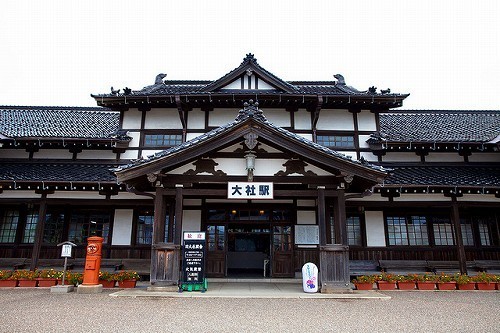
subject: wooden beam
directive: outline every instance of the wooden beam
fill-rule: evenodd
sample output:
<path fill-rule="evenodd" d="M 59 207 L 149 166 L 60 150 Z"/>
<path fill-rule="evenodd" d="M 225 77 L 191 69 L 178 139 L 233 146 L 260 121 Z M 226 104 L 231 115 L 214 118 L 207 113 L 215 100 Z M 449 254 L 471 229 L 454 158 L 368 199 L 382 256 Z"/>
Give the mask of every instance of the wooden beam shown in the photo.
<path fill-rule="evenodd" d="M 35 238 L 32 253 L 30 265 L 30 270 L 34 271 L 38 265 L 38 261 L 43 240 L 44 228 L 46 219 L 47 203 L 47 193 L 42 194 L 42 199 L 39 206 L 38 220 L 35 231 Z"/>
<path fill-rule="evenodd" d="M 460 219 L 458 205 L 456 197 L 452 197 L 452 209 L 451 214 L 452 222 L 454 226 L 455 242 L 457 247 L 459 267 L 461 274 L 467 274 L 467 262 L 463 240 Z"/>

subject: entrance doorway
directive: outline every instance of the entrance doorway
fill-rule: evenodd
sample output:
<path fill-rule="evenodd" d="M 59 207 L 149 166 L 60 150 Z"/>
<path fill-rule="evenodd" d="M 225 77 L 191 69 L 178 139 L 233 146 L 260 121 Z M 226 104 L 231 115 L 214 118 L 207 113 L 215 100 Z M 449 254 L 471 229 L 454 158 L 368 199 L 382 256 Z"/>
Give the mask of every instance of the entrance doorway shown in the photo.
<path fill-rule="evenodd" d="M 250 278 L 289 277 L 294 277 L 293 234 L 293 222 L 291 218 L 291 209 L 261 209 L 257 210 L 249 209 L 215 209 L 208 211 L 207 218 L 204 227 L 207 232 L 207 252 L 206 271 L 208 277 Z"/>
<path fill-rule="evenodd" d="M 227 258 L 227 277 L 270 277 L 269 265 L 271 250 L 271 232 L 269 223 L 263 224 L 242 224 L 229 224 L 227 232 L 228 237 Z"/>

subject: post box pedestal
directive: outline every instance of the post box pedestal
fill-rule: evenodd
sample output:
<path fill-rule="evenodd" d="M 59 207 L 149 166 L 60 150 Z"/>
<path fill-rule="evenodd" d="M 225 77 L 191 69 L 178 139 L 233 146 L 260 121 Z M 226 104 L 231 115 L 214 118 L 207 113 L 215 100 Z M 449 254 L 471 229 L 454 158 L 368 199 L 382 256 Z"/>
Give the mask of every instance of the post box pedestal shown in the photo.
<path fill-rule="evenodd" d="M 80 294 L 87 294 L 102 293 L 103 289 L 103 285 L 102 284 L 94 285 L 88 285 L 82 284 L 77 287 L 77 293 Z"/>

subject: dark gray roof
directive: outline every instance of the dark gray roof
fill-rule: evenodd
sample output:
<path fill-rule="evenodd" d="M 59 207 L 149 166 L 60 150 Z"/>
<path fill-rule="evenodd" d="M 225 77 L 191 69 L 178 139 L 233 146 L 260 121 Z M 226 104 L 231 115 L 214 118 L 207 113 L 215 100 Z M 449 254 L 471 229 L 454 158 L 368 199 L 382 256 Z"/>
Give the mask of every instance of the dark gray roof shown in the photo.
<path fill-rule="evenodd" d="M 500 111 L 422 111 L 407 113 L 401 112 L 380 114 L 380 133 L 383 139 L 389 142 L 486 142 L 496 139 L 500 134 Z"/>
<path fill-rule="evenodd" d="M 216 136 L 221 136 L 228 132 L 233 128 L 250 118 L 252 118 L 259 122 L 288 137 L 293 140 L 301 143 L 321 152 L 354 164 L 361 165 L 378 171 L 385 172 L 386 170 L 382 167 L 362 161 L 352 160 L 352 158 L 300 136 L 285 129 L 275 125 L 267 120 L 263 114 L 262 110 L 258 109 L 258 103 L 253 104 L 250 100 L 250 104 L 246 103 L 244 109 L 240 110 L 237 118 L 233 121 L 210 131 L 193 139 L 171 148 L 151 155 L 144 159 L 137 160 L 130 164 L 119 166 L 111 171 L 117 172 L 144 164 L 176 153 L 187 149 L 193 146 L 199 145 Z"/>
<path fill-rule="evenodd" d="M 132 90 L 129 96 L 180 95 L 205 95 L 208 93 L 218 93 L 247 94 L 252 90 L 235 89 L 227 90 L 222 88 L 227 84 L 235 79 L 247 69 L 251 69 L 267 81 L 272 85 L 276 86 L 276 89 L 262 90 L 255 90 L 261 95 L 276 95 L 280 94 L 303 95 L 314 95 L 319 94 L 323 95 L 342 96 L 348 95 L 357 96 L 389 96 L 406 97 L 406 95 L 386 93 L 372 93 L 367 90 L 363 91 L 358 90 L 350 86 L 346 85 L 342 76 L 342 81 L 285 81 L 275 75 L 258 64 L 256 59 L 253 54 L 247 54 L 240 66 L 232 70 L 217 80 L 212 81 L 190 80 L 166 80 L 162 82 L 147 86 L 139 90 Z M 125 96 L 124 92 L 115 95 L 111 93 L 92 95 L 94 98 L 103 97 Z"/>
<path fill-rule="evenodd" d="M 105 108 L 58 107 L 14 106 L 0 106 L 0 135 L 11 138 L 20 138 L 24 137 L 37 138 L 57 137 L 60 138 L 82 138 L 93 139 L 108 138 L 119 129 L 119 120 L 120 114 Z"/>
<path fill-rule="evenodd" d="M 384 180 L 384 185 L 389 186 L 443 186 L 466 187 L 474 187 L 478 188 L 487 187 L 500 187 L 500 166 L 469 165 L 451 166 L 434 166 L 395 166 L 389 177 Z"/>
<path fill-rule="evenodd" d="M 24 181 L 45 182 L 110 182 L 116 183 L 116 178 L 109 170 L 117 165 L 105 164 L 83 164 L 67 162 L 6 162 L 0 164 L 0 181 L 15 181 L 20 182 Z"/>

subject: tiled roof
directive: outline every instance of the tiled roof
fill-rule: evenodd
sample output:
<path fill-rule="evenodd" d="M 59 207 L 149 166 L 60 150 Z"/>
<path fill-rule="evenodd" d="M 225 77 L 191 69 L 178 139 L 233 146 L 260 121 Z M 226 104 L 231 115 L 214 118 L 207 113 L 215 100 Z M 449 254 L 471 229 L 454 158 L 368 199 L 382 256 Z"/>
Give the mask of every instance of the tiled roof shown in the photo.
<path fill-rule="evenodd" d="M 384 185 L 403 186 L 445 186 L 468 187 L 500 187 L 500 166 L 484 166 L 463 165 L 459 166 L 404 166 L 394 167 L 388 178 L 385 178 Z"/>
<path fill-rule="evenodd" d="M 408 95 L 385 93 L 372 93 L 367 90 L 361 91 L 345 84 L 343 77 L 340 75 L 342 79 L 338 81 L 287 81 L 283 80 L 261 66 L 257 63 L 257 59 L 251 54 L 247 54 L 242 63 L 237 67 L 218 79 L 213 81 L 195 80 L 167 80 L 147 86 L 139 90 L 131 90 L 129 95 L 125 95 L 123 91 L 117 94 L 110 93 L 91 95 L 96 98 L 123 96 L 144 96 L 167 95 L 203 95 L 209 93 L 219 93 L 246 94 L 253 91 L 242 89 L 233 89 L 229 90 L 223 89 L 224 85 L 235 79 L 247 69 L 251 69 L 263 77 L 278 89 L 260 90 L 255 90 L 261 95 L 277 95 L 281 94 L 302 95 L 314 95 L 318 94 L 325 95 L 347 95 L 387 97 L 392 96 L 399 98 L 404 98 Z"/>
<path fill-rule="evenodd" d="M 392 113 L 380 114 L 380 133 L 385 140 L 389 142 L 487 142 L 493 140 L 500 135 L 500 111 L 424 111 L 426 112 L 404 113 Z"/>
<path fill-rule="evenodd" d="M 19 182 L 23 181 L 58 182 L 116 182 L 116 178 L 109 170 L 117 165 L 103 164 L 84 164 L 63 162 L 51 163 L 50 162 L 42 163 L 5 162 L 7 163 L 0 163 L 0 181 L 15 181 Z"/>
<path fill-rule="evenodd" d="M 144 159 L 137 160 L 130 164 L 126 165 L 122 165 L 112 171 L 118 172 L 144 164 L 179 152 L 187 149 L 193 146 L 199 145 L 216 136 L 221 136 L 228 132 L 233 128 L 250 118 L 252 118 L 277 132 L 288 137 L 293 140 L 306 145 L 318 151 L 343 160 L 347 162 L 352 163 L 383 172 L 385 172 L 384 168 L 367 162 L 354 160 L 350 157 L 330 149 L 280 127 L 275 125 L 267 120 L 263 114 L 262 110 L 258 109 L 258 103 L 248 105 L 246 102 L 245 108 L 239 111 L 238 117 L 233 121 L 210 131 L 193 139 L 176 146 L 151 155 Z"/>
<path fill-rule="evenodd" d="M 7 137 L 14 138 L 28 137 L 41 138 L 47 137 L 80 138 L 95 139 L 104 138 L 108 138 L 119 129 L 119 120 L 120 114 L 104 108 L 53 107 L 22 107 L 0 106 L 0 134 Z"/>

